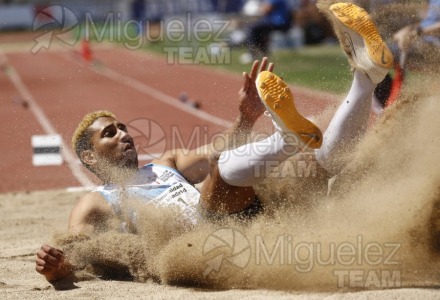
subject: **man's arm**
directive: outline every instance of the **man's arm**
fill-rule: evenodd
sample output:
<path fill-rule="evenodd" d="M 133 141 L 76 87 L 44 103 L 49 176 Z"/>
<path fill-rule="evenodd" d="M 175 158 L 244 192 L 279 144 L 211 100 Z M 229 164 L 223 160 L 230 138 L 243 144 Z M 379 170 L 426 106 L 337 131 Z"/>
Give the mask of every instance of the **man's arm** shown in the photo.
<path fill-rule="evenodd" d="M 217 155 L 231 146 L 235 147 L 245 143 L 247 138 L 251 132 L 254 125 L 265 109 L 259 98 L 255 83 L 258 73 L 265 70 L 273 71 L 274 65 L 268 62 L 266 56 L 261 63 L 258 60 L 253 63 L 250 74 L 243 72 L 243 83 L 239 93 L 239 115 L 233 125 L 219 136 L 212 143 L 193 150 L 178 149 L 172 150 L 166 153 L 159 159 L 152 161 L 155 163 L 165 165 L 173 168 L 177 170 L 191 183 L 198 183 L 204 180 L 209 171 L 209 161 L 212 155 Z"/>
<path fill-rule="evenodd" d="M 68 233 L 72 235 L 85 234 L 89 235 L 95 231 L 103 229 L 106 225 L 109 218 L 114 214 L 112 209 L 99 192 L 92 192 L 85 195 L 76 205 L 71 212 L 68 225 Z"/>
<path fill-rule="evenodd" d="M 70 215 L 68 227 L 68 233 L 73 235 L 84 234 L 89 234 L 98 229 L 102 228 L 105 224 L 107 219 L 113 213 L 110 206 L 105 201 L 99 193 L 89 193 L 80 200 L 73 209 Z M 50 283 L 67 277 L 73 272 L 73 267 L 66 258 L 62 250 L 44 244 L 37 253 L 36 264 L 36 271 L 45 276 Z"/>
<path fill-rule="evenodd" d="M 272 72 L 274 67 L 274 63 L 269 63 L 267 57 L 262 58 L 261 65 L 260 65 L 259 61 L 254 61 L 250 73 L 243 72 L 243 83 L 241 88 L 239 91 L 239 115 L 232 127 L 226 130 L 220 138 L 219 141 L 213 141 L 215 151 L 220 152 L 232 147 L 236 147 L 245 143 L 255 123 L 264 112 L 265 108 L 261 101 L 256 88 L 255 82 L 259 73 L 266 70 Z"/>

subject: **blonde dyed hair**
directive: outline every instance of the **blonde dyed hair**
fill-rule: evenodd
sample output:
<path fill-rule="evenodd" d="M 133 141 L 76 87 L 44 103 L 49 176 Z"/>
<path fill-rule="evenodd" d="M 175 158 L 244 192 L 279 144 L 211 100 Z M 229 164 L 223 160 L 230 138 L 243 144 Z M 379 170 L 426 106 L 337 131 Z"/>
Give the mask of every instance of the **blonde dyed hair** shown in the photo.
<path fill-rule="evenodd" d="M 85 150 L 90 150 L 92 146 L 90 140 L 92 134 L 89 129 L 96 119 L 104 117 L 116 118 L 114 114 L 111 112 L 103 110 L 92 112 L 84 116 L 84 117 L 77 127 L 72 138 L 72 147 L 77 156 L 81 159 L 80 153 Z"/>

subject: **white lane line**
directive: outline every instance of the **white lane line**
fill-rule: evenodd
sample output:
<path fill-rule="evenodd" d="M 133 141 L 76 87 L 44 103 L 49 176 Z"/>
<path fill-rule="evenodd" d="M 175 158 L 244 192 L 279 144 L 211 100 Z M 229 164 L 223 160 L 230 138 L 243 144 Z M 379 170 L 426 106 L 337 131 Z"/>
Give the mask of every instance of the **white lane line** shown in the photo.
<path fill-rule="evenodd" d="M 176 108 L 194 116 L 202 120 L 218 125 L 225 127 L 231 127 L 233 123 L 229 121 L 210 114 L 204 111 L 195 109 L 187 105 L 182 103 L 175 98 L 168 95 L 146 84 L 131 77 L 124 75 L 109 68 L 105 66 L 101 66 L 92 69 L 97 73 L 120 84 L 123 84 L 136 90 L 151 97 L 151 98 Z M 72 58 L 67 56 L 62 56 L 63 58 L 80 65 L 84 66 L 85 65 Z"/>
<path fill-rule="evenodd" d="M 93 188 L 91 187 L 86 187 L 83 186 L 79 187 L 69 187 L 64 190 L 69 193 L 84 192 L 89 192 L 93 190 Z"/>
<path fill-rule="evenodd" d="M 21 97 L 27 101 L 29 105 L 29 108 L 41 126 L 47 134 L 58 134 L 54 127 L 50 122 L 39 105 L 37 103 L 35 99 L 25 85 L 20 76 L 9 61 L 6 55 L 5 55 L 0 48 L 0 61 L 5 61 L 7 70 L 6 72 L 8 77 L 21 95 Z M 76 157 L 70 150 L 63 139 L 61 142 L 61 151 L 66 162 L 74 177 L 79 181 L 81 185 L 89 187 L 94 185 L 93 183 L 83 171 L 81 166 L 76 163 Z"/>

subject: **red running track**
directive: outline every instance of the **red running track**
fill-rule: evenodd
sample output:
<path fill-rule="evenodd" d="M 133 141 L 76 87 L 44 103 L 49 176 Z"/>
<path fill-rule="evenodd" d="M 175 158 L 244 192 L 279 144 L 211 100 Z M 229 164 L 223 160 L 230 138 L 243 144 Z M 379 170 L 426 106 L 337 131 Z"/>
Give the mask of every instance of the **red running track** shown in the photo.
<path fill-rule="evenodd" d="M 144 149 L 141 163 L 146 163 L 148 154 L 155 153 L 177 146 L 185 146 L 193 148 L 209 141 L 209 137 L 223 130 L 237 115 L 237 93 L 241 85 L 241 77 L 236 74 L 219 71 L 204 66 L 167 64 L 164 57 L 146 52 L 132 51 L 120 48 L 94 49 L 95 66 L 87 65 L 73 50 L 63 51 L 42 51 L 36 55 L 26 52 L 4 54 L 8 61 L 9 67 L 0 72 L 1 136 L 2 159 L 0 163 L 0 193 L 72 187 L 80 187 L 97 181 L 74 158 L 60 166 L 33 167 L 32 159 L 31 135 L 46 134 L 51 130 L 62 135 L 66 148 L 70 146 L 71 135 L 82 116 L 91 111 L 105 109 L 112 111 L 135 131 L 134 135 L 147 130 L 147 119 L 160 124 L 160 128 L 152 127 L 150 141 L 138 139 Z M 296 89 L 295 95 L 298 107 L 306 114 L 317 114 L 330 104 L 334 104 L 334 99 L 324 99 L 313 94 Z M 190 98 L 202 102 L 202 109 L 198 111 L 179 102 L 178 97 L 182 92 L 186 92 Z M 260 127 L 270 127 L 267 121 L 261 121 Z M 180 139 L 176 139 L 176 133 Z"/>

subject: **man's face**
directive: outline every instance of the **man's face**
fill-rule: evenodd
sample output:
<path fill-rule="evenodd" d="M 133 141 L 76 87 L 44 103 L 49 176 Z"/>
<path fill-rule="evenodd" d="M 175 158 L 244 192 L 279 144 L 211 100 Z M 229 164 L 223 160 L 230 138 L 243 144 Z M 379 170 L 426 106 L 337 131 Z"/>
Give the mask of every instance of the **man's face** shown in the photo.
<path fill-rule="evenodd" d="M 93 131 L 91 138 L 92 148 L 97 161 L 103 163 L 108 163 L 113 166 L 116 166 L 132 168 L 138 168 L 138 163 L 137 152 L 134 145 L 134 139 L 127 133 L 127 128 L 124 124 L 113 118 L 107 117 L 102 117 L 95 120 L 89 129 Z"/>

